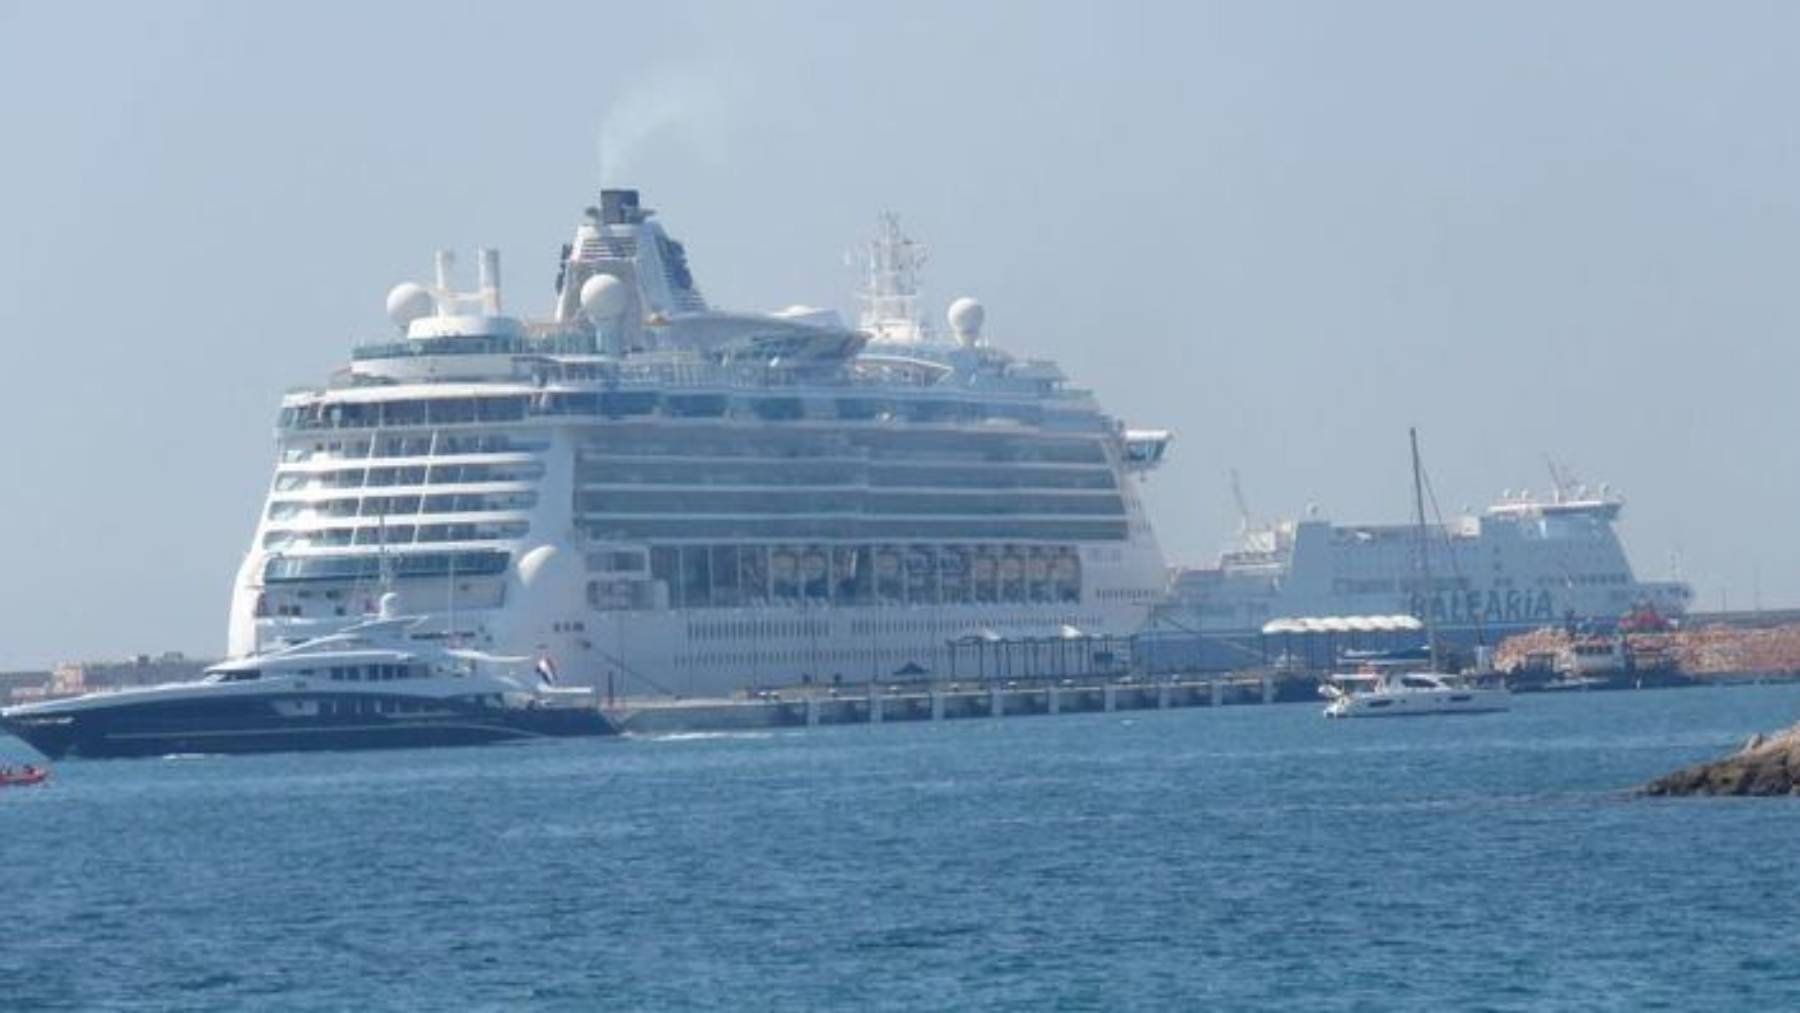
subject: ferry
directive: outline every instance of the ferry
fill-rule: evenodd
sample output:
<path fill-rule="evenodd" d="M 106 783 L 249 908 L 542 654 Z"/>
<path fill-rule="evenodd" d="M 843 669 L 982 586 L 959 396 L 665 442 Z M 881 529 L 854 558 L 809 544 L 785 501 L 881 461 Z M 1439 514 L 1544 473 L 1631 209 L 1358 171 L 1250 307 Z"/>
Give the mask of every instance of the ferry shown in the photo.
<path fill-rule="evenodd" d="M 799 305 L 763 313 L 716 309 L 703 296 L 687 252 L 632 189 L 604 189 L 561 250 L 551 304 L 537 317 L 514 316 L 503 308 L 498 251 L 479 251 L 475 288 L 460 289 L 451 252 L 439 252 L 432 281 L 399 283 L 386 297 L 389 333 L 355 343 L 342 370 L 281 401 L 270 490 L 233 586 L 228 645 L 233 656 L 257 655 L 331 633 L 354 621 L 386 567 L 408 613 L 427 615 L 427 632 L 488 651 L 549 656 L 571 683 L 624 697 L 720 696 L 783 684 L 931 677 L 949 670 L 955 640 L 1079 636 L 1085 644 L 1136 632 L 1167 588 L 1166 565 L 1140 497 L 1139 481 L 1165 459 L 1170 432 L 1124 425 L 1051 361 L 1013 354 L 987 333 L 984 305 L 965 296 L 946 307 L 947 332 L 927 322 L 919 274 L 926 251 L 886 215 L 863 252 L 862 312 L 853 327 L 834 311 Z"/>
<path fill-rule="evenodd" d="M 1677 620 L 1686 613 L 1693 593 L 1685 581 L 1642 581 L 1633 569 L 1615 528 L 1625 501 L 1606 486 L 1594 491 L 1577 484 L 1562 484 L 1547 497 L 1510 493 L 1481 513 L 1427 526 L 1435 573 L 1428 585 L 1416 580 L 1417 535 L 1414 524 L 1335 524 L 1311 511 L 1305 518 L 1245 528 L 1239 545 L 1223 554 L 1215 565 L 1182 569 L 1173 574 L 1170 608 L 1188 625 L 1217 636 L 1254 636 L 1272 621 L 1290 618 L 1406 614 L 1429 620 L 1447 640 L 1493 643 L 1505 635 L 1557 624 L 1611 628 L 1623 616 L 1645 608 Z"/>

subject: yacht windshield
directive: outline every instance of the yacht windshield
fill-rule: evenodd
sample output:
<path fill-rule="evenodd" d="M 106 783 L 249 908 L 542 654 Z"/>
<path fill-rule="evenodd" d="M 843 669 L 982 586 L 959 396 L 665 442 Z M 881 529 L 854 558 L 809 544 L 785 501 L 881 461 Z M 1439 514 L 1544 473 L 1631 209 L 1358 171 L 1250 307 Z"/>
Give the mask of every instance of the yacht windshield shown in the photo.
<path fill-rule="evenodd" d="M 211 673 L 207 681 L 217 683 L 247 681 L 252 681 L 260 678 L 260 670 L 248 669 L 250 670 L 239 670 L 217 671 Z"/>

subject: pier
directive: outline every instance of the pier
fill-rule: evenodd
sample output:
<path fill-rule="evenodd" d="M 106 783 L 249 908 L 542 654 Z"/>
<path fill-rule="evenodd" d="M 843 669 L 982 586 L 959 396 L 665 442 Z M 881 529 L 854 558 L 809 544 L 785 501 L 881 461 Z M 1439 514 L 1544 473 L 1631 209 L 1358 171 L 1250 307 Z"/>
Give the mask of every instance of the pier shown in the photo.
<path fill-rule="evenodd" d="M 962 720 L 1230 706 L 1316 699 L 1316 680 L 1242 673 L 1191 677 L 1035 680 L 869 684 L 830 687 L 796 686 L 730 698 L 694 699 L 623 699 L 608 707 L 606 712 L 621 732 L 642 734 Z"/>

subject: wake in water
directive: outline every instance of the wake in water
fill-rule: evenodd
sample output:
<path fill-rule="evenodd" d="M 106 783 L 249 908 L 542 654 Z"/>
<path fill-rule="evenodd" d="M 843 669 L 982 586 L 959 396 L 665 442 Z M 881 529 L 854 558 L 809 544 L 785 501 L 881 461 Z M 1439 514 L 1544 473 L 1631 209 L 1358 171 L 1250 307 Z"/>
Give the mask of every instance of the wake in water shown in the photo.
<path fill-rule="evenodd" d="M 717 740 L 726 741 L 756 741 L 773 739 L 779 737 L 792 737 L 803 733 L 797 732 L 752 731 L 709 731 L 703 732 L 631 733 L 625 733 L 620 737 L 634 741 L 657 742 L 680 742 Z"/>

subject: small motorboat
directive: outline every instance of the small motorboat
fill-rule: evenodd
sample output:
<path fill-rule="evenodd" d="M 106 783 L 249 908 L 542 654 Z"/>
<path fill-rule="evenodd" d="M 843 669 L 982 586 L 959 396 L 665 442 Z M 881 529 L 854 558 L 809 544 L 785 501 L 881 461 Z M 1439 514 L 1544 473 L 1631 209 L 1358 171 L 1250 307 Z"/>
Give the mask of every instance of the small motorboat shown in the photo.
<path fill-rule="evenodd" d="M 0 768 L 0 787 L 36 785 L 43 782 L 49 777 L 48 769 L 32 765 L 26 765 L 20 769 Z"/>

